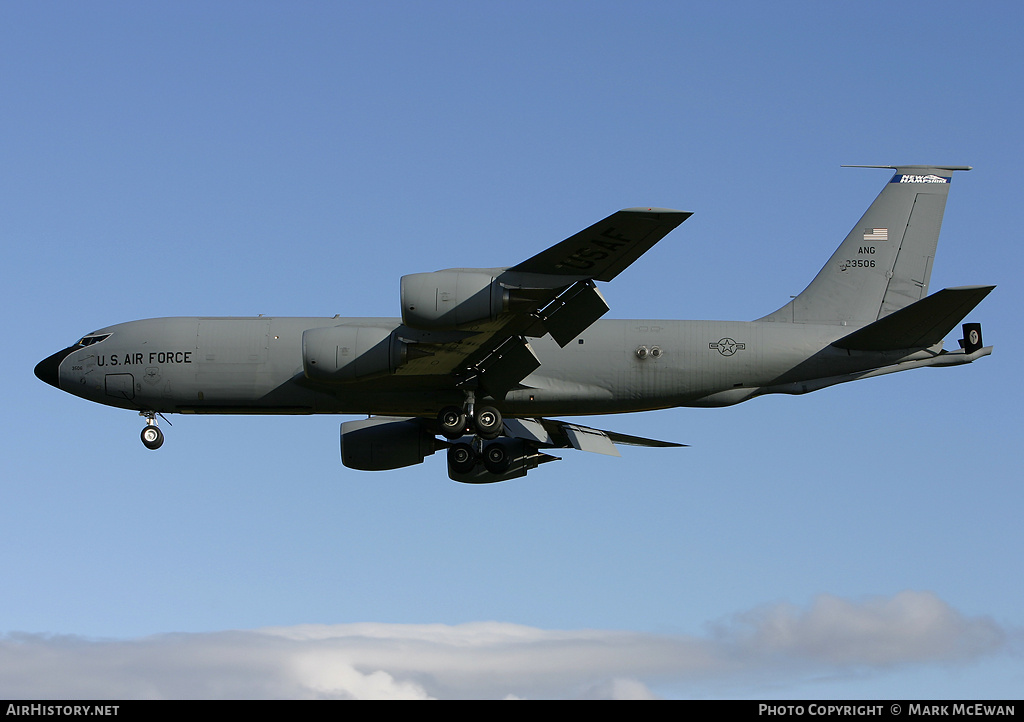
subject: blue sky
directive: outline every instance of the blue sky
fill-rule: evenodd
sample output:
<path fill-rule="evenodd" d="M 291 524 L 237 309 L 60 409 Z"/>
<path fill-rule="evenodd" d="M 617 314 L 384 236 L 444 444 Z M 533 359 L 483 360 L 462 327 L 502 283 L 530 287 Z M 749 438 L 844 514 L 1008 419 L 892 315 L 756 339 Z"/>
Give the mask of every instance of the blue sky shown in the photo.
<path fill-rule="evenodd" d="M 36 2 L 0 6 L 0 234 L 8 344 L 0 362 L 12 392 L 3 408 L 4 503 L 0 510 L 0 696 L 675 697 L 1015 697 L 1024 683 L 1020 439 L 1020 324 L 1021 8 L 1016 3 L 749 3 L 481 2 L 84 4 Z M 778 308 L 807 284 L 889 178 L 887 170 L 839 169 L 839 164 L 970 164 L 953 181 L 931 285 L 999 284 L 974 314 L 996 352 L 973 366 L 892 375 L 799 397 L 768 397 L 723 410 L 682 409 L 596 420 L 593 425 L 691 444 L 687 449 L 631 449 L 618 460 L 574 452 L 518 481 L 476 488 L 448 481 L 441 454 L 399 472 L 359 473 L 340 465 L 337 417 L 176 417 L 159 453 L 141 447 L 138 416 L 64 395 L 32 377 L 34 363 L 96 328 L 136 318 L 181 315 L 397 315 L 400 275 L 449 267 L 513 265 L 620 208 L 649 204 L 692 211 L 694 216 L 603 290 L 613 317 L 752 319 Z"/>

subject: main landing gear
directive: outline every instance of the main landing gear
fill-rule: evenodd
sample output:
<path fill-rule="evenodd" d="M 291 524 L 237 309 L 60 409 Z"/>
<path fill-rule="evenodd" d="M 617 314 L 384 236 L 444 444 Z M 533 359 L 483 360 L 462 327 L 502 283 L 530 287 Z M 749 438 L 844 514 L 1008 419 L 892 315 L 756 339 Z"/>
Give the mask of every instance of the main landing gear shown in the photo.
<path fill-rule="evenodd" d="M 442 435 L 451 440 L 459 439 L 469 434 L 474 434 L 485 440 L 491 440 L 497 438 L 501 433 L 503 425 L 502 416 L 498 410 L 489 406 L 484 406 L 472 411 L 467 411 L 455 406 L 450 406 L 442 409 L 438 415 L 438 423 Z"/>
<path fill-rule="evenodd" d="M 451 470 L 458 474 L 470 474 L 478 464 L 482 462 L 485 469 L 492 474 L 500 475 L 506 472 L 510 467 L 513 459 L 507 444 L 500 440 L 492 441 L 486 445 L 477 436 L 472 443 L 460 442 L 453 444 L 448 451 L 448 463 Z"/>
<path fill-rule="evenodd" d="M 441 434 L 452 441 L 473 435 L 473 439 L 469 443 L 462 441 L 453 444 L 448 451 L 448 464 L 452 471 L 459 474 L 470 473 L 481 461 L 489 472 L 496 474 L 504 473 L 511 465 L 511 457 L 505 444 L 495 440 L 500 436 L 503 428 L 503 418 L 496 408 L 489 406 L 476 407 L 471 393 L 464 408 L 449 406 L 439 411 L 437 419 Z"/>
<path fill-rule="evenodd" d="M 465 403 L 461 408 L 453 405 L 442 408 L 437 417 L 440 432 L 448 439 L 455 440 L 471 434 L 480 439 L 491 440 L 498 438 L 501 434 L 503 427 L 503 421 L 500 413 L 496 408 L 489 406 L 476 407 L 475 400 L 475 393 L 471 390 L 467 390 Z"/>
<path fill-rule="evenodd" d="M 155 450 L 161 447 L 164 441 L 164 436 L 157 424 L 156 416 L 155 412 L 148 411 L 144 411 L 139 414 L 146 418 L 146 425 L 143 429 L 140 436 L 143 444 L 150 450 Z"/>

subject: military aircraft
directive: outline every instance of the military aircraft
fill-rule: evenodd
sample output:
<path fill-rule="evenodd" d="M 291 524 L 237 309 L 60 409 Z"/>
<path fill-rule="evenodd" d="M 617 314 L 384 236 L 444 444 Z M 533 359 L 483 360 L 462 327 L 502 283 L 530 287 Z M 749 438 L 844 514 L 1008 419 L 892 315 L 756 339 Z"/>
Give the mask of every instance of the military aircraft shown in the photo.
<path fill-rule="evenodd" d="M 139 412 L 147 420 L 140 437 L 147 448 L 158 449 L 165 439 L 156 419 L 161 414 L 368 414 L 369 418 L 341 423 L 342 464 L 360 470 L 388 470 L 417 464 L 436 451 L 446 448 L 449 477 L 465 483 L 490 483 L 519 477 L 555 457 L 547 452 L 570 448 L 618 456 L 615 444 L 668 448 L 677 444 L 596 429 L 547 417 L 625 413 L 677 407 L 722 407 L 771 393 L 803 394 L 837 384 L 915 368 L 966 365 L 993 351 L 982 343 L 980 324 L 964 324 L 959 349 L 944 350 L 943 339 L 995 286 L 963 286 L 926 294 L 952 174 L 969 166 L 860 166 L 893 169 L 895 174 L 807 288 L 781 308 L 755 321 L 598 320 L 610 309 L 595 283 L 610 281 L 692 214 L 663 208 L 630 208 L 616 213 L 519 264 L 503 268 L 459 268 L 403 276 L 400 284 L 401 318 L 190 317 L 141 320 L 101 328 L 40 362 L 34 372 L 41 380 L 84 399 Z"/>

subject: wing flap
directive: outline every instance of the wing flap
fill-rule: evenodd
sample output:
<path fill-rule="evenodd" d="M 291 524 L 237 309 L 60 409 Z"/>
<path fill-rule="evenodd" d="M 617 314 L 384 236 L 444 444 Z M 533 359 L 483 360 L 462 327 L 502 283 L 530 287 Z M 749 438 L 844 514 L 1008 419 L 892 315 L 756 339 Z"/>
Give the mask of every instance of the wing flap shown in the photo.
<path fill-rule="evenodd" d="M 563 348 L 607 312 L 610 308 L 600 292 L 592 281 L 577 283 L 552 303 L 552 308 L 545 308 L 541 315 L 541 322 L 544 328 L 559 345 Z"/>
<path fill-rule="evenodd" d="M 578 450 L 613 456 L 621 456 L 606 433 L 598 430 L 580 426 L 565 424 L 563 430 L 573 447 Z"/>
<path fill-rule="evenodd" d="M 683 447 L 687 445 L 651 439 L 602 430 L 552 419 L 505 418 L 505 433 L 509 436 L 534 442 L 540 446 L 555 448 L 574 448 L 579 450 L 616 456 L 620 455 L 614 445 L 618 444 L 658 448 Z"/>

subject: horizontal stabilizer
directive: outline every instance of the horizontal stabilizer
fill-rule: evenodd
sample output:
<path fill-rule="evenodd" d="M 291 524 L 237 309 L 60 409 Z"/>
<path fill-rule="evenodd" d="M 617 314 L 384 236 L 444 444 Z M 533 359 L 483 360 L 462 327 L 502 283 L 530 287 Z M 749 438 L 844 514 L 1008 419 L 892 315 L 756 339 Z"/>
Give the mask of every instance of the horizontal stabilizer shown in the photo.
<path fill-rule="evenodd" d="M 849 350 L 874 351 L 931 347 L 941 342 L 950 331 L 993 290 L 996 286 L 966 286 L 945 289 L 924 298 L 886 316 L 834 342 L 833 346 Z"/>

